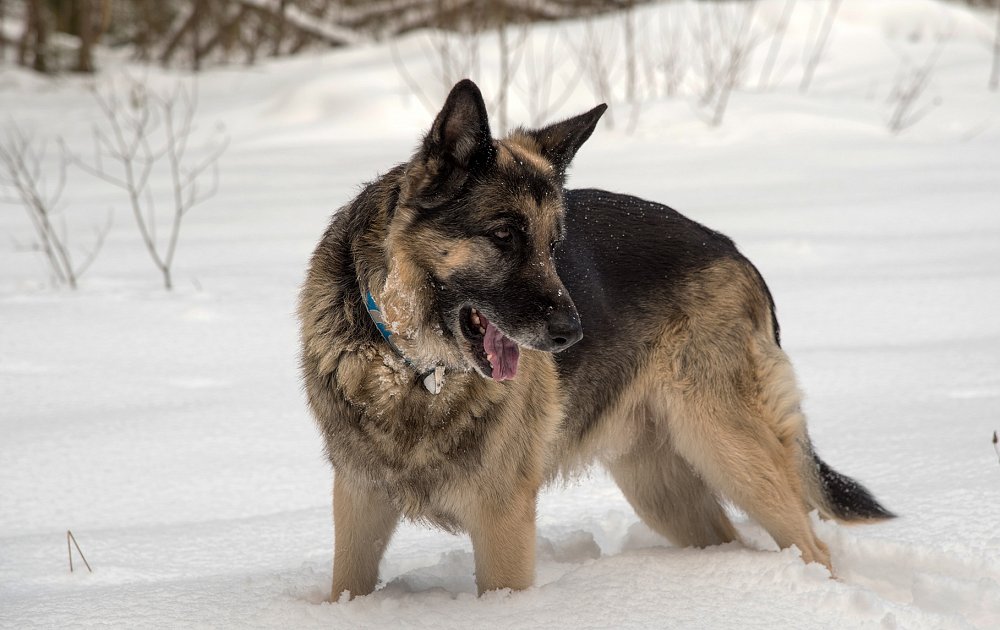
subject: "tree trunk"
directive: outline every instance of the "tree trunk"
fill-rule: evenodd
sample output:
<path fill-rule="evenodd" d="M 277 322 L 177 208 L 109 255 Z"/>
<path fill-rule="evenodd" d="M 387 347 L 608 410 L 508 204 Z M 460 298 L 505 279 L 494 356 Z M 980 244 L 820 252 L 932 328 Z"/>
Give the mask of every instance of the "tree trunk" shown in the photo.
<path fill-rule="evenodd" d="M 205 0 L 194 0 L 192 19 L 192 24 L 191 36 L 192 42 L 192 67 L 195 72 L 201 71 L 201 39 L 200 35 L 201 29 L 201 21 L 205 11 Z"/>
<path fill-rule="evenodd" d="M 5 22 L 5 9 L 3 0 L 0 0 L 0 63 L 6 60 L 6 49 L 7 39 L 2 34 Z"/>
<path fill-rule="evenodd" d="M 497 102 L 497 114 L 500 135 L 505 135 L 507 131 L 508 119 L 507 113 L 508 107 L 508 93 L 510 89 L 512 80 L 511 73 L 511 53 L 508 39 L 506 19 L 502 19 L 498 26 L 498 36 L 500 64 L 499 92 Z"/>
<path fill-rule="evenodd" d="M 100 16 L 99 27 L 93 41 L 98 43 L 105 32 L 106 33 L 110 27 L 110 23 L 112 15 L 112 11 L 111 0 L 100 0 Z"/>
<path fill-rule="evenodd" d="M 45 73 L 49 70 L 46 57 L 47 35 L 47 26 L 44 13 L 45 9 L 43 0 L 30 0 L 28 6 L 28 27 L 33 33 L 32 40 L 32 52 L 33 56 L 32 67 L 36 72 Z"/>
<path fill-rule="evenodd" d="M 274 35 L 271 53 L 272 58 L 281 55 L 281 44 L 285 34 L 286 26 L 286 16 L 287 0 L 280 0 L 278 10 L 278 17 Z"/>
<path fill-rule="evenodd" d="M 26 68 L 29 64 L 29 53 L 31 49 L 31 43 L 34 33 L 34 27 L 32 19 L 33 12 L 32 9 L 32 2 L 25 5 L 25 17 L 23 23 L 23 31 L 18 43 L 17 58 L 17 64 Z"/>
<path fill-rule="evenodd" d="M 191 14 L 186 18 L 184 22 L 170 38 L 160 57 L 160 62 L 164 64 L 168 64 L 179 47 L 188 31 L 193 28 L 197 18 L 197 12 L 193 7 Z"/>
<path fill-rule="evenodd" d="M 77 0 L 76 14 L 78 25 L 80 44 L 76 72 L 91 73 L 95 72 L 92 57 L 92 48 L 94 41 L 94 0 Z"/>
<path fill-rule="evenodd" d="M 997 11 L 997 22 L 993 50 L 993 59 L 989 86 L 992 91 L 996 91 L 1000 83 L 1000 0 L 995 0 Z"/>
<path fill-rule="evenodd" d="M 800 92 L 806 92 L 809 88 L 816 68 L 824 51 L 828 39 L 835 19 L 842 2 L 842 0 L 830 0 L 830 4 L 818 37 L 806 66 L 799 88 Z"/>

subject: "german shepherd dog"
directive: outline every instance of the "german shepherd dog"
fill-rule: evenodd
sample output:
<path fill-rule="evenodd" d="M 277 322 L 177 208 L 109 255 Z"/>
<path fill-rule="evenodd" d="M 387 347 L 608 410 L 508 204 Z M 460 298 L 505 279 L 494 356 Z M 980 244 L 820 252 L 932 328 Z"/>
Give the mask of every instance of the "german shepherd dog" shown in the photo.
<path fill-rule="evenodd" d="M 781 347 L 772 297 L 759 272 L 727 238 L 658 203 L 598 190 L 566 190 L 564 183 L 569 162 L 594 129 L 606 105 L 539 130 L 518 129 L 502 139 L 492 138 L 483 97 L 474 82 L 457 83 L 412 158 L 379 177 L 336 213 L 312 257 L 299 304 L 304 384 L 333 469 L 334 555 L 332 597 L 366 595 L 376 588 L 380 560 L 401 517 L 472 536 L 477 590 L 524 589 L 533 583 L 536 499 L 541 485 L 598 461 L 606 467 L 642 520 L 676 545 L 711 546 L 738 539 L 721 501 L 732 501 L 765 528 L 780 547 L 798 546 L 803 560 L 831 567 L 829 550 L 811 529 L 808 512 L 846 522 L 892 517 L 863 486 L 825 465 L 811 448 L 792 367 Z"/>

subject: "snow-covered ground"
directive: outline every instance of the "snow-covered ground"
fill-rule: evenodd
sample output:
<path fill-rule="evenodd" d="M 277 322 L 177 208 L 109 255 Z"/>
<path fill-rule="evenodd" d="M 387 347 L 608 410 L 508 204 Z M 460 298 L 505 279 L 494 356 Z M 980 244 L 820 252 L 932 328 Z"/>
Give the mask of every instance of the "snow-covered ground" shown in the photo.
<path fill-rule="evenodd" d="M 297 381 L 295 299 L 308 255 L 332 213 L 365 182 L 407 156 L 432 117 L 399 77 L 388 45 L 368 45 L 338 52 L 204 72 L 199 78 L 201 126 L 223 121 L 232 142 L 221 163 L 221 192 L 185 219 L 176 266 L 176 291 L 163 292 L 118 192 L 78 171 L 71 171 L 65 215 L 80 243 L 113 206 L 116 220 L 103 250 L 76 293 L 48 287 L 42 259 L 22 248 L 33 239 L 28 219 L 17 206 L 0 211 L 0 626 L 14 628 L 115 627 L 350 628 L 357 627 L 1000 628 L 1000 464 L 990 439 L 1000 420 L 1000 93 L 988 91 L 990 20 L 955 5 L 921 0 L 847 0 L 808 94 L 798 93 L 804 52 L 815 35 L 825 3 L 798 2 L 775 72 L 776 88 L 735 92 L 721 128 L 709 128 L 692 95 L 647 97 L 633 133 L 625 133 L 628 106 L 616 103 L 614 130 L 601 127 L 579 154 L 569 185 L 602 187 L 660 200 L 733 237 L 766 276 L 777 300 L 785 347 L 798 368 L 814 443 L 831 465 L 862 480 L 901 518 L 884 524 L 850 528 L 817 521 L 818 534 L 830 545 L 839 580 L 775 547 L 758 526 L 738 520 L 748 543 L 701 550 L 675 548 L 649 533 L 602 471 L 545 492 L 539 507 L 539 559 L 534 589 L 476 597 L 468 540 L 406 524 L 397 533 L 382 565 L 383 589 L 350 603 L 324 604 L 332 572 L 331 477 Z M 97 115 L 81 78 L 42 80 L 7 66 L 0 68 L 1 116 L 84 151 Z M 888 132 L 889 98 L 905 57 L 922 64 L 940 35 L 948 38 L 918 108 L 930 107 L 926 117 L 897 136 Z M 395 47 L 435 99 L 445 93 L 420 53 L 427 35 L 418 32 Z M 641 9 L 643 29 L 680 15 L 697 18 L 695 4 Z M 65 530 L 72 529 L 95 572 L 67 570 Z M 582 84 L 554 118 L 590 108 L 596 100 Z M 776 24 L 785 0 L 765 0 L 758 8 L 761 24 Z M 169 85 L 179 73 L 130 67 L 156 85 Z M 513 97 L 511 121 L 526 121 L 529 111 Z M 749 85 L 755 85 L 766 41 L 752 60 Z M 585 29 L 578 23 L 566 31 L 578 39 Z M 489 98 L 492 74 L 480 81 Z M 105 68 L 124 65 L 106 54 Z M 551 26 L 532 32 L 542 42 Z"/>

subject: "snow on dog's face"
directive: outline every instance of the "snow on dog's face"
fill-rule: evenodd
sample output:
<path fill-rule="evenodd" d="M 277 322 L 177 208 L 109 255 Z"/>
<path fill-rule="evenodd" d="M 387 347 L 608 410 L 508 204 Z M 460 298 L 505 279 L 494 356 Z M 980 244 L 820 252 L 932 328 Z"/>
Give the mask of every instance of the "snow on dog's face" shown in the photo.
<path fill-rule="evenodd" d="M 432 320 L 464 365 L 498 381 L 516 377 L 520 347 L 557 353 L 582 339 L 582 327 L 574 303 L 557 273 L 552 251 L 564 235 L 562 190 L 566 169 L 580 145 L 589 137 L 606 107 L 602 105 L 582 115 L 540 130 L 517 130 L 501 141 L 491 138 L 485 105 L 477 86 L 467 79 L 455 85 L 423 143 L 408 165 L 387 241 L 387 255 L 405 257 L 409 269 L 419 269 L 410 282 L 429 284 L 427 319 Z"/>

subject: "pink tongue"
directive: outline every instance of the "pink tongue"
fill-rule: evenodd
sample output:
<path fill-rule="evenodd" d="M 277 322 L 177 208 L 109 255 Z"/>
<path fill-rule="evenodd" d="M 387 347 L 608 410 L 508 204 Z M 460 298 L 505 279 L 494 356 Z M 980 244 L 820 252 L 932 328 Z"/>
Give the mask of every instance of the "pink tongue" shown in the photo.
<path fill-rule="evenodd" d="M 480 315 L 481 320 L 485 321 L 486 327 L 483 344 L 488 359 L 492 367 L 492 378 L 497 381 L 510 380 L 516 376 L 519 357 L 519 348 L 516 343 L 506 337 L 490 322 Z"/>

